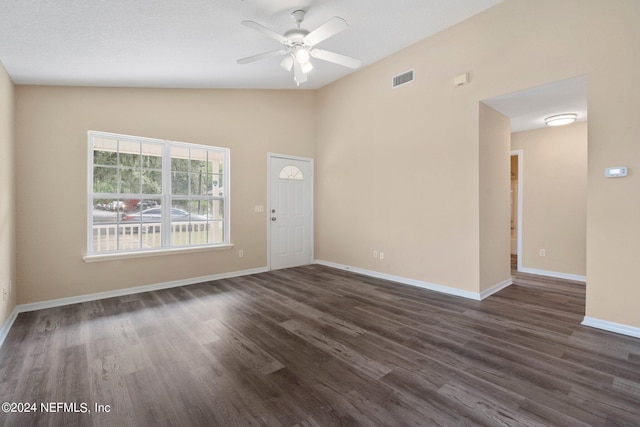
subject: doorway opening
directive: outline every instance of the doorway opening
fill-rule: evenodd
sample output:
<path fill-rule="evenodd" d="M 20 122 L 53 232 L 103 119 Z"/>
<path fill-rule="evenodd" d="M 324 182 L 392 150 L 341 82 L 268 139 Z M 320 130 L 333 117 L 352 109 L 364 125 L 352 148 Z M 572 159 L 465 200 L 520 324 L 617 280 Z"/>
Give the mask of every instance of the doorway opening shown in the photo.
<path fill-rule="evenodd" d="M 586 137 L 581 136 L 587 124 L 576 123 L 568 127 L 548 128 L 544 120 L 550 116 L 566 113 L 576 114 L 578 122 L 587 122 L 587 77 L 583 75 L 553 82 L 484 100 L 482 102 L 510 119 L 511 143 L 510 155 L 517 155 L 518 160 L 517 183 L 510 182 L 513 201 L 511 207 L 513 217 L 510 233 L 511 256 L 518 272 L 535 274 L 580 281 L 585 281 L 586 253 L 585 245 L 586 227 L 581 225 L 585 220 L 586 180 L 586 168 L 582 171 L 582 163 L 586 164 Z M 523 153 L 527 151 L 526 162 L 527 187 L 523 189 Z M 575 129 L 574 134 L 568 134 L 567 129 Z"/>

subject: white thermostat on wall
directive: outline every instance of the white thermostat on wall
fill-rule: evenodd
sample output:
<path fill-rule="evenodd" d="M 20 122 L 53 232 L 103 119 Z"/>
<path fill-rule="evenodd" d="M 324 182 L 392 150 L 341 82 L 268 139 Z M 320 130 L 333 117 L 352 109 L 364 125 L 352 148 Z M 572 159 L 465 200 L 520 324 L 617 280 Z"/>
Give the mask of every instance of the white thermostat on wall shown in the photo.
<path fill-rule="evenodd" d="M 627 167 L 609 167 L 605 169 L 605 177 L 623 177 L 627 176 L 628 172 L 628 171 Z"/>

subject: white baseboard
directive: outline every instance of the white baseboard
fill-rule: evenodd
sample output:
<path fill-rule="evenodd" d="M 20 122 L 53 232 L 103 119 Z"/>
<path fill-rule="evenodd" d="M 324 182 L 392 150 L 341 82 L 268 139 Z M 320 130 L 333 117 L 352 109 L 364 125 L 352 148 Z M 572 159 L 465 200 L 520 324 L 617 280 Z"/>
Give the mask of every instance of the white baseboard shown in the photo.
<path fill-rule="evenodd" d="M 506 287 L 512 283 L 510 278 L 500 283 L 481 293 L 462 290 L 447 286 L 435 284 L 414 279 L 407 278 L 355 267 L 344 265 L 322 260 L 315 260 L 316 264 L 352 272 L 376 278 L 383 279 L 442 293 L 479 301 Z"/>
<path fill-rule="evenodd" d="M 585 316 L 583 320 L 582 325 L 600 329 L 607 331 L 630 336 L 636 338 L 640 338 L 640 327 L 634 327 L 626 325 L 594 318 Z"/>
<path fill-rule="evenodd" d="M 19 313 L 51 308 L 73 304 L 110 298 L 171 288 L 195 284 L 210 281 L 256 274 L 269 271 L 267 266 L 258 268 L 204 276 L 161 283 L 134 287 L 70 297 L 18 305 L 14 309 L 11 315 L 0 329 L 0 347 Z"/>
<path fill-rule="evenodd" d="M 519 272 L 544 276 L 557 278 L 575 281 L 580 282 L 586 282 L 586 277 L 584 276 L 566 273 L 557 272 L 523 267 Z"/>
<path fill-rule="evenodd" d="M 18 310 L 18 306 L 16 306 L 13 310 L 8 318 L 5 322 L 0 329 L 0 347 L 1 347 L 13 324 L 16 319 L 19 312 Z"/>
<path fill-rule="evenodd" d="M 484 291 L 480 292 L 480 300 L 482 300 L 492 295 L 513 284 L 513 282 L 512 278 L 509 278 L 491 287 Z"/>

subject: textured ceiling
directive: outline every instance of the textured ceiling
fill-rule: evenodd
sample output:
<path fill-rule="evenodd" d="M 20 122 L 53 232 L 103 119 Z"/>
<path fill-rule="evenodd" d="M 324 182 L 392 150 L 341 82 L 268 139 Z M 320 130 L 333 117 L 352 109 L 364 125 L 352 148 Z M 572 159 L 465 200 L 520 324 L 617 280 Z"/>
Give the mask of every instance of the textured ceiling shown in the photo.
<path fill-rule="evenodd" d="M 253 20 L 281 34 L 295 26 L 290 14 L 298 8 L 307 11 L 303 27 L 311 31 L 335 15 L 348 21 L 348 29 L 321 43 L 318 47 L 361 59 L 364 67 L 497 4 L 503 0 L 161 0 L 0 0 L 0 60 L 16 84 L 197 88 L 254 88 L 283 89 L 296 87 L 291 74 L 279 67 L 279 57 L 243 65 L 236 64 L 237 59 L 277 49 L 278 43 L 239 23 L 243 20 Z M 302 89 L 316 89 L 336 80 L 354 71 L 335 64 L 314 60 L 315 67 Z"/>
<path fill-rule="evenodd" d="M 295 27 L 290 12 L 299 9 L 307 11 L 302 27 L 312 31 L 335 15 L 348 21 L 349 28 L 319 44 L 318 47 L 361 59 L 364 67 L 502 2 L 500 0 L 150 0 L 0 0 L 0 58 L 15 84 L 132 87 L 296 89 L 292 75 L 281 68 L 277 57 L 242 65 L 235 63 L 238 59 L 278 49 L 280 44 L 241 24 L 242 20 L 253 20 L 279 33 Z M 541 127 L 545 116 L 565 112 L 577 112 L 580 120 L 586 120 L 586 77 L 561 81 L 483 101 L 511 118 L 513 132 Z M 314 59 L 314 69 L 300 89 L 316 89 L 347 75 L 354 70 Z"/>

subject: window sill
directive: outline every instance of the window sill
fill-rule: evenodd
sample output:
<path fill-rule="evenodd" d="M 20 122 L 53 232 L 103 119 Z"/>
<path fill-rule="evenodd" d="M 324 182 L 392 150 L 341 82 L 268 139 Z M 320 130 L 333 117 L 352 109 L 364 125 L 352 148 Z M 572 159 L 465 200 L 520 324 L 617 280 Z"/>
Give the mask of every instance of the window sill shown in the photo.
<path fill-rule="evenodd" d="M 223 245 L 176 248 L 152 250 L 147 251 L 131 252 L 115 253 L 101 254 L 87 255 L 83 257 L 84 262 L 89 263 L 137 258 L 143 258 L 170 255 L 192 253 L 209 251 L 226 250 L 232 249 L 234 245 L 232 244 L 223 244 Z"/>

